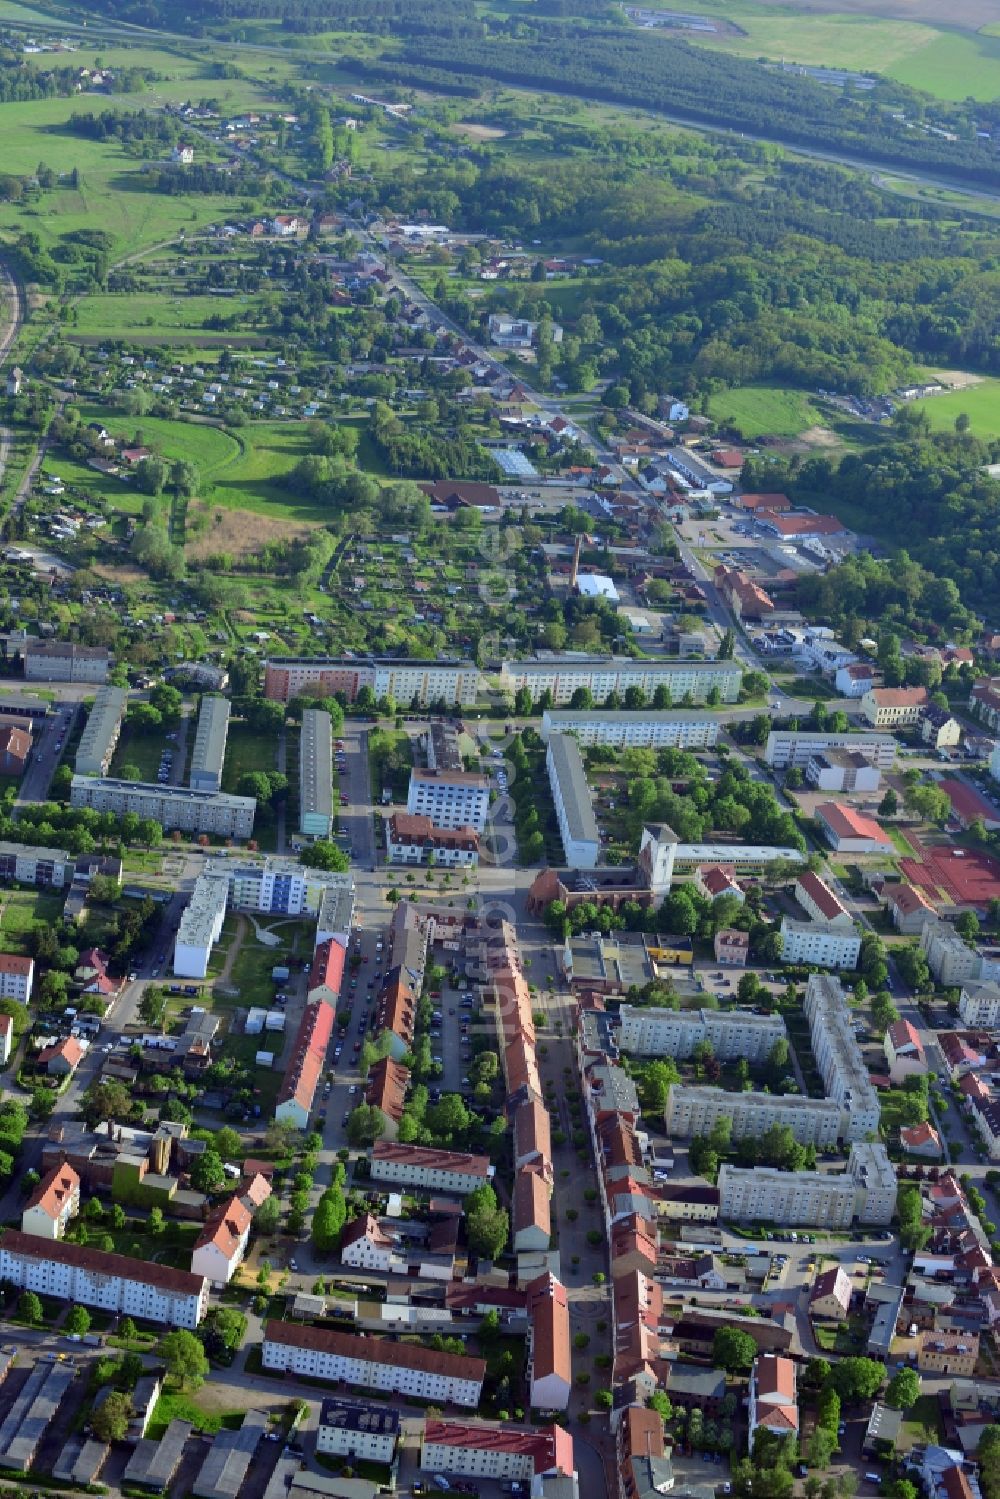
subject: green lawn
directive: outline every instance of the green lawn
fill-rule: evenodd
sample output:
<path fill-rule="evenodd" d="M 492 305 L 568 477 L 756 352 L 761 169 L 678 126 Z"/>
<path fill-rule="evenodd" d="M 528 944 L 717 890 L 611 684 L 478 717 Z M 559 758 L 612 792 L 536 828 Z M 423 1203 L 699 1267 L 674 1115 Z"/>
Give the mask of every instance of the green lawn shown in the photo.
<path fill-rule="evenodd" d="M 241 720 L 231 723 L 228 736 L 222 781 L 223 790 L 234 794 L 241 778 L 244 774 L 256 771 L 272 771 L 276 769 L 277 742 L 275 736 L 257 731 Z"/>
<path fill-rule="evenodd" d="M 214 316 L 230 317 L 239 311 L 246 316 L 249 299 L 180 292 L 159 293 L 147 292 L 91 295 L 81 301 L 70 330 L 82 334 L 99 334 L 103 337 L 122 337 L 134 334 L 151 333 L 171 340 L 195 338 L 206 332 L 205 321 Z M 250 324 L 239 332 L 253 331 Z"/>
<path fill-rule="evenodd" d="M 142 782 L 156 782 L 162 753 L 168 743 L 164 729 L 144 730 L 134 728 L 126 722 L 113 756 L 110 773 L 120 776 L 123 766 L 130 765 L 137 767 Z"/>
<path fill-rule="evenodd" d="M 996 97 L 1000 40 L 986 28 L 974 35 L 947 28 L 943 12 L 941 28 L 920 21 L 853 14 L 793 13 L 790 7 L 728 0 L 706 0 L 694 9 L 699 13 L 721 14 L 741 27 L 745 36 L 698 34 L 694 39 L 697 45 L 713 45 L 752 58 L 763 56 L 809 65 L 883 74 L 942 99 L 961 100 L 969 97 L 987 100 Z"/>
<path fill-rule="evenodd" d="M 241 454 L 215 478 L 213 502 L 232 508 L 294 520 L 323 520 L 328 518 L 325 510 L 305 499 L 300 499 L 280 482 L 312 448 L 306 422 L 268 423 L 250 423 L 239 432 L 245 446 Z"/>
<path fill-rule="evenodd" d="M 223 1427 L 240 1427 L 242 1420 L 243 1412 L 222 1413 L 205 1411 L 198 1403 L 197 1395 L 190 1396 L 179 1390 L 164 1390 L 154 1408 L 146 1434 L 147 1438 L 158 1440 L 162 1437 L 171 1421 L 177 1419 L 190 1422 L 197 1430 L 210 1434 L 216 1433 Z"/>
<path fill-rule="evenodd" d="M 2 936 L 4 949 L 8 951 L 24 951 L 29 932 L 36 926 L 51 926 L 60 919 L 65 899 L 60 895 L 25 890 L 0 888 L 0 932 Z"/>
<path fill-rule="evenodd" d="M 914 403 L 926 413 L 933 429 L 944 430 L 953 428 L 955 420 L 962 413 L 970 417 L 972 435 L 987 441 L 1000 437 L 1000 379 L 986 378 L 976 385 L 942 395 L 929 397 Z"/>
<path fill-rule="evenodd" d="M 916 1443 L 941 1443 L 944 1439 L 944 1432 L 940 1412 L 939 1403 L 936 1396 L 928 1394 L 920 1396 L 903 1421 L 900 1447 L 907 1449 Z"/>
<path fill-rule="evenodd" d="M 812 426 L 822 424 L 826 419 L 807 394 L 798 390 L 772 385 L 756 385 L 719 392 L 709 400 L 709 413 L 716 421 L 735 424 L 746 438 L 755 438 L 764 435 L 795 438 Z"/>
<path fill-rule="evenodd" d="M 174 421 L 152 417 L 125 417 L 104 407 L 81 406 L 81 418 L 85 423 L 100 421 L 114 438 L 131 441 L 137 430 L 141 430 L 145 444 L 158 451 L 168 460 L 182 459 L 195 464 L 202 480 L 212 480 L 218 471 L 236 463 L 241 457 L 240 441 L 228 432 L 208 423 L 183 420 Z M 109 482 L 102 477 L 105 488 Z M 125 486 L 116 485 L 116 490 Z"/>

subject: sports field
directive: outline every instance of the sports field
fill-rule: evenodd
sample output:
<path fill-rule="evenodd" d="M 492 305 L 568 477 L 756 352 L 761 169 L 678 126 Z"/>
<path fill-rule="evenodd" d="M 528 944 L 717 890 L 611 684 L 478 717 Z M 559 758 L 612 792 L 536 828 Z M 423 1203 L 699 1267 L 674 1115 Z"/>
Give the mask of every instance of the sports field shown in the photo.
<path fill-rule="evenodd" d="M 933 429 L 940 430 L 952 428 L 957 417 L 963 413 L 970 417 L 970 432 L 981 439 L 1000 438 L 1000 379 L 985 378 L 977 384 L 939 396 L 931 396 L 914 403 L 926 412 Z"/>

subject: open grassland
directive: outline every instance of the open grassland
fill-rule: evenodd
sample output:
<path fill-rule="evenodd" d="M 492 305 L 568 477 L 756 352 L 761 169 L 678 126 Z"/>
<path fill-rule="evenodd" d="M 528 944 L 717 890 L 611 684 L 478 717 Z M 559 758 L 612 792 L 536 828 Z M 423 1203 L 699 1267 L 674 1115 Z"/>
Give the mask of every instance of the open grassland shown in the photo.
<path fill-rule="evenodd" d="M 735 424 L 747 439 L 763 436 L 797 437 L 810 428 L 823 422 L 824 417 L 807 393 L 779 386 L 757 385 L 743 388 L 723 391 L 712 396 L 709 403 L 709 413 L 716 421 Z"/>
<path fill-rule="evenodd" d="M 329 518 L 323 509 L 306 500 L 300 500 L 281 481 L 312 448 L 306 422 L 268 423 L 249 424 L 239 431 L 245 445 L 243 453 L 216 478 L 213 501 L 229 508 L 249 511 L 287 521 L 315 521 Z"/>
<path fill-rule="evenodd" d="M 980 383 L 939 396 L 928 397 L 916 403 L 927 415 L 934 430 L 951 429 L 957 417 L 963 413 L 969 415 L 972 435 L 983 439 L 1000 438 L 1000 379 L 983 379 Z"/>
<path fill-rule="evenodd" d="M 73 329 L 82 334 L 98 334 L 103 338 L 130 337 L 139 332 L 172 341 L 196 338 L 205 332 L 205 322 L 214 316 L 231 317 L 240 310 L 245 316 L 248 298 L 211 295 L 160 293 L 149 293 L 88 296 L 78 304 Z"/>
<path fill-rule="evenodd" d="M 201 480 L 212 480 L 220 470 L 236 462 L 242 453 L 239 441 L 227 432 L 207 423 L 181 419 L 173 420 L 145 416 L 129 417 L 98 407 L 82 406 L 80 415 L 85 422 L 100 421 L 116 439 L 131 441 L 137 432 L 141 432 L 144 443 L 160 453 L 165 459 L 189 461 L 197 467 Z"/>
<path fill-rule="evenodd" d="M 721 47 L 747 57 L 765 57 L 814 66 L 883 74 L 943 99 L 993 98 L 997 95 L 1000 60 L 1000 25 L 995 30 L 996 16 L 975 0 L 960 1 L 945 14 L 939 5 L 906 0 L 831 0 L 830 4 L 769 5 L 752 0 L 701 0 L 687 10 L 726 18 L 747 34 L 678 32 L 698 44 Z M 653 0 L 656 8 L 675 9 L 667 0 Z"/>

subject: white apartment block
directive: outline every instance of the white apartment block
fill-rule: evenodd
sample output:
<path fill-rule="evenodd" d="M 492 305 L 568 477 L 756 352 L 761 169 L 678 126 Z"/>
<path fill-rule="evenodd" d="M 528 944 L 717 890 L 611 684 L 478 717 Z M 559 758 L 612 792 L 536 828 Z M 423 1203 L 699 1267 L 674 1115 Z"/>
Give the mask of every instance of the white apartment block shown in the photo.
<path fill-rule="evenodd" d="M 846 1230 L 856 1221 L 865 1225 L 888 1225 L 895 1209 L 897 1184 L 895 1171 L 882 1144 L 853 1143 L 846 1172 L 836 1174 L 821 1172 L 785 1172 L 771 1168 L 737 1168 L 724 1163 L 719 1172 L 720 1218 Z"/>
<path fill-rule="evenodd" d="M 991 977 L 982 954 L 967 945 L 949 924 L 937 918 L 929 918 L 924 924 L 920 940 L 920 944 L 932 973 L 943 987 L 958 987 L 968 982 Z"/>
<path fill-rule="evenodd" d="M 178 1328 L 194 1330 L 208 1311 L 209 1287 L 208 1279 L 152 1262 L 143 1261 L 66 1242 L 41 1239 L 17 1230 L 7 1230 L 0 1242 L 0 1279 L 17 1287 L 67 1303 L 73 1303 Z"/>
<path fill-rule="evenodd" d="M 480 1401 L 486 1364 L 482 1359 L 442 1352 L 415 1345 L 285 1322 L 269 1321 L 265 1324 L 262 1362 L 265 1370 L 290 1372 L 298 1376 L 336 1382 L 413 1397 L 437 1404 L 450 1403 L 475 1409 Z"/>
<path fill-rule="evenodd" d="M 230 883 L 230 903 L 235 909 L 293 916 L 320 911 L 324 904 L 344 907 L 336 918 L 348 931 L 352 923 L 354 886 L 351 875 L 345 872 L 327 872 L 300 865 L 297 861 L 269 856 L 259 863 L 216 860 L 207 866 L 207 871 L 227 878 Z"/>
<path fill-rule="evenodd" d="M 68 851 L 42 847 L 27 846 L 9 842 L 0 842 L 0 882 L 60 888 L 70 883 L 74 876 L 76 856 Z"/>
<path fill-rule="evenodd" d="M 105 685 L 97 692 L 77 749 L 74 765 L 77 774 L 100 776 L 106 775 L 117 743 L 126 709 L 128 694 L 124 689 Z"/>
<path fill-rule="evenodd" d="M 980 982 L 969 980 L 962 986 L 959 999 L 959 1015 L 965 1025 L 991 1028 L 1000 1025 L 1000 985 L 993 982 Z"/>
<path fill-rule="evenodd" d="M 666 1134 L 684 1137 L 709 1133 L 718 1119 L 730 1119 L 733 1138 L 759 1138 L 775 1125 L 789 1126 L 798 1143 L 820 1147 L 837 1144 L 843 1115 L 839 1104 L 831 1100 L 816 1100 L 800 1096 L 752 1092 L 728 1092 L 715 1087 L 673 1084 L 669 1092 L 665 1120 Z"/>
<path fill-rule="evenodd" d="M 68 642 L 28 640 L 24 648 L 24 673 L 26 680 L 99 684 L 106 682 L 110 668 L 111 656 L 107 649 L 102 647 L 90 647 Z"/>
<path fill-rule="evenodd" d="M 428 1419 L 422 1437 L 420 1467 L 429 1472 L 496 1481 L 512 1481 L 523 1484 L 525 1493 L 536 1488 L 533 1480 L 543 1473 L 558 1473 L 570 1478 L 574 1472 L 573 1439 L 562 1427 L 520 1429 L 510 1425 L 501 1426 Z"/>
<path fill-rule="evenodd" d="M 851 1013 L 839 981 L 831 976 L 813 974 L 807 982 L 804 1009 L 809 1022 L 813 1053 L 828 1096 L 839 1104 L 844 1112 L 841 1135 L 847 1140 L 859 1141 L 878 1132 L 880 1115 L 878 1099 L 851 1025 Z"/>
<path fill-rule="evenodd" d="M 327 1455 L 340 1456 L 385 1464 L 392 1462 L 400 1432 L 400 1418 L 398 1412 L 381 1406 L 364 1406 L 330 1397 L 322 1402 L 316 1434 L 316 1451 Z"/>
<path fill-rule="evenodd" d="M 600 836 L 579 745 L 572 735 L 554 734 L 549 738 L 546 756 L 546 765 L 566 863 L 571 869 L 593 869 L 600 863 Z"/>
<path fill-rule="evenodd" d="M 230 703 L 225 697 L 206 695 L 202 697 L 189 771 L 189 784 L 192 789 L 217 793 L 221 788 L 230 716 Z"/>
<path fill-rule="evenodd" d="M 211 948 L 220 938 L 227 909 L 230 888 L 228 880 L 217 874 L 204 872 L 197 878 L 188 904 L 183 913 L 177 930 L 172 964 L 174 976 L 200 979 L 206 977 Z"/>
<path fill-rule="evenodd" d="M 551 734 L 573 734 L 582 746 L 607 745 L 624 748 L 637 747 L 659 748 L 664 747 L 694 750 L 714 747 L 718 739 L 719 721 L 707 714 L 690 710 L 637 710 L 633 711 L 597 710 L 545 710 L 542 717 L 541 736 L 547 742 Z"/>
<path fill-rule="evenodd" d="M 464 1197 L 491 1179 L 494 1171 L 487 1157 L 379 1140 L 374 1146 L 370 1156 L 371 1176 L 373 1180 L 413 1187 L 425 1191 L 443 1192 Z"/>
<path fill-rule="evenodd" d="M 752 1061 L 766 1058 L 776 1040 L 787 1037 L 784 1019 L 779 1015 L 758 1015 L 742 1011 L 704 1010 L 678 1011 L 640 1007 L 623 1004 L 620 1010 L 619 1048 L 625 1053 L 650 1056 L 690 1057 L 700 1041 L 708 1040 L 712 1045 L 715 1056 L 722 1061 L 745 1057 Z"/>
<path fill-rule="evenodd" d="M 427 816 L 437 826 L 452 830 L 470 825 L 477 833 L 482 833 L 485 827 L 489 803 L 489 779 L 477 773 L 415 769 L 411 771 L 407 802 L 407 813 Z"/>
<path fill-rule="evenodd" d="M 790 920 L 786 915 L 781 922 L 780 932 L 782 939 L 782 961 L 791 964 L 804 964 L 833 969 L 855 969 L 859 958 L 861 942 L 860 933 L 833 923 L 814 921 L 803 922 Z"/>
<path fill-rule="evenodd" d="M 370 686 L 377 699 L 392 697 L 401 708 L 416 704 L 423 707 L 442 701 L 450 705 L 473 706 L 479 694 L 481 675 L 474 663 L 466 661 L 422 661 L 413 659 L 393 660 L 358 658 L 272 658 L 265 663 L 264 696 L 285 703 L 297 696 L 320 698 L 342 693 L 349 701 L 354 701 L 362 688 Z"/>
<path fill-rule="evenodd" d="M 775 729 L 770 732 L 764 750 L 764 763 L 777 769 L 796 767 L 805 770 L 814 753 L 830 749 L 848 749 L 861 755 L 880 770 L 891 769 L 895 761 L 897 746 L 896 741 L 891 734 L 871 733 L 808 732 L 789 729 Z"/>
<path fill-rule="evenodd" d="M 588 689 L 596 701 L 603 702 L 612 691 L 623 696 L 629 687 L 637 687 L 652 699 L 658 686 L 665 686 L 675 703 L 690 695 L 693 702 L 704 702 L 716 687 L 722 702 L 732 703 L 737 700 L 742 680 L 742 670 L 736 662 L 655 661 L 621 657 L 591 657 L 570 654 L 562 656 L 540 656 L 526 660 L 509 660 L 502 663 L 500 681 L 502 690 L 512 693 L 527 687 L 535 702 L 548 690 L 556 707 L 568 705 L 577 689 Z"/>
<path fill-rule="evenodd" d="M 214 833 L 224 837 L 249 838 L 252 834 L 256 802 L 254 798 L 200 791 L 182 787 L 74 775 L 71 782 L 70 804 L 75 808 L 86 807 L 119 815 L 130 813 L 159 822 L 165 830 L 174 829 L 195 833 Z"/>
<path fill-rule="evenodd" d="M 34 960 L 30 957 L 0 952 L 0 998 L 15 1000 L 24 1005 L 29 1003 L 33 986 L 34 970 Z"/>

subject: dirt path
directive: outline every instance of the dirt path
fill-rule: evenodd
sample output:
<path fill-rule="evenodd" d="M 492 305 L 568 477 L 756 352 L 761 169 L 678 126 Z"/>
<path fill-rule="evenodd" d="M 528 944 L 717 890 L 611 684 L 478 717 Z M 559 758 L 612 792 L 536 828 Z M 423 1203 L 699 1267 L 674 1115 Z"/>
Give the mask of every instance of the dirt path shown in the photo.
<path fill-rule="evenodd" d="M 238 914 L 236 932 L 228 950 L 223 968 L 215 980 L 216 983 L 228 983 L 236 959 L 244 942 L 248 928 L 248 924 L 244 916 Z"/>

